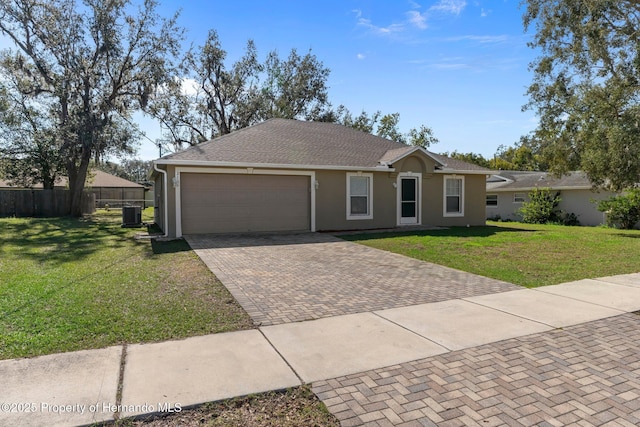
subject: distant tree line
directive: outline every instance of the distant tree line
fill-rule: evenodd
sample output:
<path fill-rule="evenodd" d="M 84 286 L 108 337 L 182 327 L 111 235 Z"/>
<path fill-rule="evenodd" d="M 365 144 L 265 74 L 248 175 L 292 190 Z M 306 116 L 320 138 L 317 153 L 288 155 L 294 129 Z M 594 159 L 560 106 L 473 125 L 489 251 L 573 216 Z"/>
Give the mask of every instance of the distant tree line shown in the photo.
<path fill-rule="evenodd" d="M 98 164 L 94 165 L 95 168 L 110 174 L 136 183 L 143 184 L 148 182 L 148 174 L 152 166 L 152 161 L 145 161 L 138 159 L 123 159 L 119 162 L 104 161 Z"/>
<path fill-rule="evenodd" d="M 482 154 L 470 152 L 468 153 L 461 153 L 456 151 L 441 153 L 452 158 L 468 162 L 483 167 L 494 170 L 533 171 L 549 171 L 549 165 L 543 156 L 532 147 L 527 137 L 522 137 L 520 142 L 511 147 L 508 147 L 503 145 L 499 146 L 493 157 L 489 158 L 485 158 Z"/>

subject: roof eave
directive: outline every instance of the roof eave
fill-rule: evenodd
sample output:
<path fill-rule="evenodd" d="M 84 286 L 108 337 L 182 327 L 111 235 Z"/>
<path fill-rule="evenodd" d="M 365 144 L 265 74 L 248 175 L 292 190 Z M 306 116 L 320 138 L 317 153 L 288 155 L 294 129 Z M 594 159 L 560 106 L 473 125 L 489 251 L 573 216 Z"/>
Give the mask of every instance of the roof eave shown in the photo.
<path fill-rule="evenodd" d="M 396 170 L 385 165 L 371 166 L 356 166 L 328 165 L 312 165 L 290 164 L 256 163 L 234 162 L 211 161 L 201 160 L 183 160 L 159 159 L 153 162 L 158 165 L 189 166 L 229 167 L 244 168 L 288 169 L 295 170 L 347 170 L 387 172 L 393 172 Z"/>
<path fill-rule="evenodd" d="M 477 175 L 490 175 L 490 171 L 476 170 L 470 170 L 448 169 L 438 169 L 433 172 L 436 173 L 440 174 L 444 174 Z"/>
<path fill-rule="evenodd" d="M 548 186 L 540 186 L 538 187 L 523 187 L 515 188 L 517 187 L 501 188 L 495 188 L 487 189 L 493 192 L 519 192 L 532 191 L 535 189 L 543 189 L 547 188 L 553 191 L 554 190 L 558 191 L 567 190 L 591 190 L 594 188 L 591 186 L 562 186 L 558 187 Z"/>

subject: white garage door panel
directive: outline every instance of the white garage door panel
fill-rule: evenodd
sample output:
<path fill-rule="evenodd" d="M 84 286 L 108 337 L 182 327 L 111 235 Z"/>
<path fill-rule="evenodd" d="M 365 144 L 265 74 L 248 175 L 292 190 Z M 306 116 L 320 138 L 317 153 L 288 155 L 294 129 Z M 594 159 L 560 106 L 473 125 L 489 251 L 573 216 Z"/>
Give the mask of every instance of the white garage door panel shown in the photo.
<path fill-rule="evenodd" d="M 294 231 L 310 229 L 310 176 L 251 175 L 182 173 L 180 186 L 181 190 L 182 228 L 183 234 L 264 231 Z"/>

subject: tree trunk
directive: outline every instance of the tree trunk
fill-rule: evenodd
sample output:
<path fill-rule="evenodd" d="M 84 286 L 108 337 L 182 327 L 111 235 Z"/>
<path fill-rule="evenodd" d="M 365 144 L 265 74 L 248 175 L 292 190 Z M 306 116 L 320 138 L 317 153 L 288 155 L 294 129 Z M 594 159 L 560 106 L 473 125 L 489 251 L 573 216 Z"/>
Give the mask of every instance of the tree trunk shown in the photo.
<path fill-rule="evenodd" d="M 43 189 L 48 190 L 53 190 L 55 185 L 55 179 L 52 179 L 48 177 L 45 177 L 43 180 Z"/>
<path fill-rule="evenodd" d="M 67 169 L 69 182 L 70 200 L 70 215 L 74 217 L 81 217 L 83 213 L 82 210 L 82 197 L 88 170 L 89 162 L 91 155 L 90 150 L 83 149 L 81 155 L 80 163 L 78 166 L 76 162 L 70 161 L 67 165 Z"/>

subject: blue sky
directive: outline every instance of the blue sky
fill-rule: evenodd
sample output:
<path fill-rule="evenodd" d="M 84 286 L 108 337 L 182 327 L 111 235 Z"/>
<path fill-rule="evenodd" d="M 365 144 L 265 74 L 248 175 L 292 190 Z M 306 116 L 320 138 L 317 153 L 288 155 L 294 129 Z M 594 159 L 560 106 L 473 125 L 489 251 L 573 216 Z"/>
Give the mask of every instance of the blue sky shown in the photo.
<path fill-rule="evenodd" d="M 536 126 L 533 112 L 521 112 L 522 105 L 526 102 L 525 91 L 532 78 L 527 66 L 536 53 L 526 46 L 529 37 L 523 32 L 519 0 L 330 0 L 311 2 L 291 0 L 267 1 L 161 0 L 161 12 L 167 15 L 181 8 L 179 23 L 187 29 L 187 42 L 197 46 L 203 42 L 209 29 L 216 29 L 231 61 L 242 55 L 247 39 L 255 40 L 261 60 L 274 48 L 284 57 L 293 48 L 304 54 L 310 49 L 331 71 L 328 81 L 330 102 L 335 106 L 343 104 L 357 115 L 363 109 L 368 112 L 400 113 L 400 127 L 403 132 L 423 124 L 431 127 L 441 142 L 429 148 L 437 152 L 451 151 L 474 152 L 492 156 L 500 144 L 512 145 Z M 139 120 L 142 129 L 152 141 L 159 136 L 160 126 L 150 120 Z M 148 140 L 142 140 L 139 157 L 146 159 L 157 158 L 157 148 Z"/>

